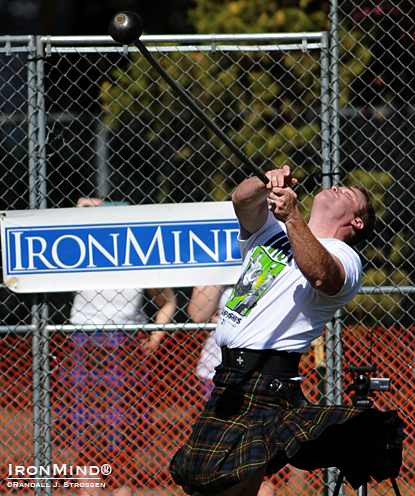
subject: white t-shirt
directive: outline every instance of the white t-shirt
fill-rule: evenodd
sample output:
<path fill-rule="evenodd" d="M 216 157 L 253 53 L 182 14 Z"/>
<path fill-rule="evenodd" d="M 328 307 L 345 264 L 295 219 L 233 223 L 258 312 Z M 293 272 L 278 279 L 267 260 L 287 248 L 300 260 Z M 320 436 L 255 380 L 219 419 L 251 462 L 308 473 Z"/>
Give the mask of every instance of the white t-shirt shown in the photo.
<path fill-rule="evenodd" d="M 217 325 L 215 336 L 218 345 L 232 348 L 273 349 L 303 353 L 307 351 L 312 341 L 320 335 L 326 323 L 330 321 L 336 311 L 350 301 L 360 288 L 362 267 L 358 254 L 343 241 L 332 238 L 318 240 L 326 249 L 340 260 L 345 270 L 345 281 L 341 290 L 335 296 L 329 296 L 312 288 L 301 272 L 292 256 L 291 246 L 286 231 L 286 226 L 269 213 L 267 221 L 261 229 L 247 239 L 238 239 L 243 261 L 242 273 L 223 310 Z"/>
<path fill-rule="evenodd" d="M 95 290 L 84 290 L 76 293 L 71 311 L 71 315 L 70 320 L 72 324 L 125 324 L 144 323 L 147 319 L 142 309 L 143 303 L 143 289 L 127 288 L 129 289 L 107 289 L 99 291 Z"/>

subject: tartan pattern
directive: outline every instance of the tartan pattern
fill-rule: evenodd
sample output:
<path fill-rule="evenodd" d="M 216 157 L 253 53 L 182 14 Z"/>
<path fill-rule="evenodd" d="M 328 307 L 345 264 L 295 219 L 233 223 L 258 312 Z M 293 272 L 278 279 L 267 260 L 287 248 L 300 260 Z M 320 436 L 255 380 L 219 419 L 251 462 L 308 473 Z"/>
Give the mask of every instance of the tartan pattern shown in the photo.
<path fill-rule="evenodd" d="M 362 460 L 359 450 L 367 441 L 365 433 L 369 426 L 373 426 L 368 447 L 363 452 L 363 456 L 371 456 L 374 449 L 373 464 L 369 464 L 376 473 L 376 480 L 398 475 L 401 460 L 402 440 L 396 434 L 396 426 L 392 429 L 388 428 L 397 416 L 391 413 L 345 406 L 323 407 L 313 405 L 295 408 L 292 403 L 300 388 L 295 384 L 284 385 L 276 392 L 270 388 L 271 378 L 254 371 L 230 369 L 219 366 L 214 377 L 215 388 L 203 411 L 196 421 L 191 435 L 183 448 L 179 449 L 171 461 L 170 470 L 174 481 L 189 495 L 199 492 L 207 496 L 216 494 L 229 488 L 252 475 L 262 465 L 269 462 L 267 474 L 275 473 L 287 463 L 310 470 L 327 466 L 336 466 L 341 469 L 348 480 L 355 488 L 367 481 L 372 474 L 360 469 L 355 478 L 353 471 L 359 467 Z M 381 435 L 378 442 L 378 427 L 385 425 L 387 436 Z M 339 449 L 339 441 L 347 444 L 347 450 Z M 360 429 L 360 419 L 368 419 Z M 349 420 L 351 428 L 343 429 Z M 349 461 L 350 456 L 356 459 Z"/>

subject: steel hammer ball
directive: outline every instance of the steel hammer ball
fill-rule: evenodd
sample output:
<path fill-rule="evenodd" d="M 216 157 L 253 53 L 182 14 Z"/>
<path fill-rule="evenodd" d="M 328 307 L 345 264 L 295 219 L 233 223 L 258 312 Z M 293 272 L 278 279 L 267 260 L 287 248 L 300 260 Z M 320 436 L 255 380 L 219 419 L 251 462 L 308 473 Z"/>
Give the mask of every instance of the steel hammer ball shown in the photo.
<path fill-rule="evenodd" d="M 128 45 L 133 43 L 140 38 L 143 31 L 143 27 L 141 19 L 136 13 L 129 11 L 122 11 L 113 16 L 109 24 L 109 35 L 117 42 L 124 45 Z"/>

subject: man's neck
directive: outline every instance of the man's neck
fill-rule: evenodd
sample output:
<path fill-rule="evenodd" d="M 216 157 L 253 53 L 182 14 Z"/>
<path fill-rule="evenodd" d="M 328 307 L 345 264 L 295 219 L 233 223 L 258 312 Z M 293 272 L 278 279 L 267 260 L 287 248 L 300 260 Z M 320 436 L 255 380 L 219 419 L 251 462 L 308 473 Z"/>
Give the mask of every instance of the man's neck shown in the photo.
<path fill-rule="evenodd" d="M 308 226 L 313 235 L 317 238 L 332 238 L 339 239 L 344 241 L 344 229 L 338 228 L 337 226 L 329 225 L 326 223 L 317 222 L 312 219 L 309 220 Z"/>

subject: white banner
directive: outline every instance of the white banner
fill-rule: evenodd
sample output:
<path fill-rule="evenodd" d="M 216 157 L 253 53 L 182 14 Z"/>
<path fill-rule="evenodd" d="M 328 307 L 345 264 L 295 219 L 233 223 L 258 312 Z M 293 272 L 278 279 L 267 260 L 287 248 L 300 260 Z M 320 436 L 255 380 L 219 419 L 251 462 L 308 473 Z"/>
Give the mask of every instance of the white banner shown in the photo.
<path fill-rule="evenodd" d="M 241 262 L 237 241 L 238 225 L 231 202 L 207 202 L 200 203 L 148 205 L 14 211 L 0 212 L 4 283 L 13 291 L 23 293 L 57 292 L 87 289 L 179 287 L 214 284 L 234 284 L 238 278 Z"/>

